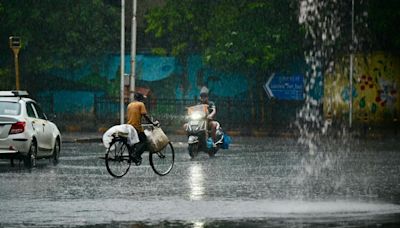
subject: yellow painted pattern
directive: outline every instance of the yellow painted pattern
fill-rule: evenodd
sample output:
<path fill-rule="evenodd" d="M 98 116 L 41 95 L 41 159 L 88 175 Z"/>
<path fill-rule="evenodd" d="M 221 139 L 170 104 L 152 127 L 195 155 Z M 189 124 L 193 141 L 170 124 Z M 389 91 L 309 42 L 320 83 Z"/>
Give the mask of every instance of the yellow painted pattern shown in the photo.
<path fill-rule="evenodd" d="M 378 123 L 391 121 L 400 114 L 400 99 L 399 95 L 400 77 L 400 58 L 382 53 L 375 53 L 368 55 L 363 55 L 359 54 L 355 56 L 354 62 L 353 81 L 353 118 L 354 122 L 366 121 Z M 344 119 L 348 118 L 349 106 L 349 57 L 347 56 L 336 62 L 336 67 L 333 74 L 326 74 L 324 81 L 324 113 L 325 117 L 340 118 Z"/>

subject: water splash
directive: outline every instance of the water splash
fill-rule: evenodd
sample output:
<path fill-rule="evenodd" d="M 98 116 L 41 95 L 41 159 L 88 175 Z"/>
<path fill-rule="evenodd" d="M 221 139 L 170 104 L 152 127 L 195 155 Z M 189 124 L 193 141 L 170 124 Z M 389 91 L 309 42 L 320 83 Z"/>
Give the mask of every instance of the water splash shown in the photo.
<path fill-rule="evenodd" d="M 305 92 L 304 91 L 305 103 L 299 112 L 297 118 L 296 124 L 300 132 L 299 142 L 304 145 L 308 146 L 310 155 L 315 155 L 318 148 L 317 142 L 319 141 L 320 134 L 326 133 L 329 123 L 324 119 L 322 114 L 323 80 L 323 71 L 329 72 L 333 72 L 334 62 L 333 56 L 336 42 L 341 34 L 341 19 L 338 4 L 336 0 L 329 1 L 309 0 L 300 0 L 300 7 L 299 23 L 305 28 L 306 33 L 307 49 L 304 54 L 307 66 Z"/>
<path fill-rule="evenodd" d="M 350 150 L 348 130 L 346 125 L 341 126 L 342 129 L 330 129 L 332 124 L 331 120 L 324 117 L 323 106 L 328 104 L 324 104 L 324 76 L 329 75 L 335 75 L 335 68 L 337 57 L 355 50 L 354 47 L 357 42 L 352 40 L 351 31 L 351 23 L 352 9 L 351 1 L 326 0 L 300 0 L 299 5 L 299 24 L 304 27 L 305 31 L 306 51 L 304 52 L 305 60 L 307 65 L 304 96 L 305 102 L 303 106 L 299 111 L 295 122 L 300 134 L 298 142 L 306 147 L 308 152 L 302 158 L 299 170 L 300 176 L 295 180 L 297 184 L 304 186 L 301 196 L 311 197 L 323 189 L 330 188 L 332 192 L 341 187 L 345 174 L 340 173 L 342 162 L 347 156 Z M 339 138 L 329 138 L 329 133 L 333 130 L 338 131 Z M 333 139 L 339 141 L 340 148 L 332 148 L 330 145 Z M 329 177 L 330 183 L 321 183 Z M 341 97 L 337 97 L 329 99 L 341 99 Z"/>

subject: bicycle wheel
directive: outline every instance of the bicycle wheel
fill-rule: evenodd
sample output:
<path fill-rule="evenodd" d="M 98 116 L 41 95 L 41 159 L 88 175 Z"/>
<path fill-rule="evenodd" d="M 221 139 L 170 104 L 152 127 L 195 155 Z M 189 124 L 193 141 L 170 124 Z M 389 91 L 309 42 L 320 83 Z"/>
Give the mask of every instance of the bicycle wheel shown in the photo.
<path fill-rule="evenodd" d="M 120 178 L 124 176 L 128 171 L 131 165 L 131 163 L 129 159 L 129 147 L 126 142 L 127 141 L 120 140 L 116 140 L 110 144 L 105 157 L 105 161 L 107 170 L 112 177 Z"/>
<path fill-rule="evenodd" d="M 161 176 L 163 176 L 167 174 L 172 170 L 174 163 L 175 154 L 174 153 L 174 149 L 171 143 L 171 141 L 164 149 L 158 152 L 150 152 L 149 158 L 151 167 L 155 173 Z"/>

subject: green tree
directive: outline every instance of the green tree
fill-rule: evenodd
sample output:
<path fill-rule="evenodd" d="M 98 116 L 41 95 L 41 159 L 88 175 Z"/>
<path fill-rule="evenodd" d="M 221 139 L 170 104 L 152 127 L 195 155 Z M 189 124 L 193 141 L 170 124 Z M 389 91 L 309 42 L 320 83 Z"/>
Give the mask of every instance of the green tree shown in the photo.
<path fill-rule="evenodd" d="M 56 1 L 52 0 L 15 0 L 11 1 L 3 1 L 0 5 L 0 49 L 0 53 L 7 53 L 7 55 L 2 54 L 0 61 L 0 67 L 5 68 L 9 67 L 12 62 L 12 57 L 11 52 L 8 46 L 8 37 L 11 35 L 21 36 L 23 46 L 20 54 L 21 76 L 25 79 L 27 83 L 41 79 L 42 75 L 53 69 L 68 69 L 81 67 L 94 59 L 102 57 L 106 54 L 116 52 L 119 44 L 119 6 L 106 0 L 87 0 L 83 1 L 75 0 Z"/>
<path fill-rule="evenodd" d="M 154 49 L 155 51 L 159 51 L 159 54 L 167 54 L 179 57 L 181 57 L 196 53 L 201 52 L 200 41 L 205 33 L 206 24 L 206 20 L 209 16 L 210 10 L 214 1 L 208 0 L 203 1 L 197 0 L 189 0 L 175 1 L 167 0 L 165 5 L 152 9 L 146 16 L 147 22 L 146 33 L 152 33 L 159 41 L 160 47 Z"/>
<path fill-rule="evenodd" d="M 371 42 L 371 48 L 374 50 L 381 50 L 393 53 L 399 55 L 400 51 L 400 34 L 397 27 L 400 20 L 400 1 L 396 0 L 388 0 L 384 1 L 374 0 L 368 0 L 368 24 L 370 29 L 369 38 Z"/>
<path fill-rule="evenodd" d="M 164 52 L 184 59 L 190 54 L 196 53 L 202 55 L 206 63 L 214 67 L 230 72 L 241 72 L 252 77 L 250 81 L 255 81 L 254 86 L 260 86 L 259 80 L 265 80 L 266 74 L 277 69 L 281 70 L 299 59 L 302 55 L 302 39 L 303 35 L 297 21 L 298 3 L 292 0 L 275 0 L 271 1 L 259 0 L 248 1 L 236 0 L 207 1 L 201 0 L 185 0 L 179 1 L 167 0 L 164 7 L 152 10 L 147 16 L 147 32 L 152 32 L 162 45 Z"/>
<path fill-rule="evenodd" d="M 293 63 L 290 57 L 302 55 L 302 35 L 297 20 L 297 4 L 290 0 L 260 1 L 225 0 L 224 3 L 215 8 L 213 15 L 209 22 L 210 34 L 210 41 L 205 52 L 205 56 L 209 63 L 225 66 L 229 69 L 262 72 L 268 70 L 281 69 L 285 67 L 287 63 Z"/>
<path fill-rule="evenodd" d="M 208 32 L 207 29 L 207 20 L 212 12 L 212 8 L 216 3 L 212 0 L 189 0 L 175 1 L 167 0 L 165 4 L 159 7 L 154 8 L 150 10 L 146 17 L 146 33 L 153 34 L 155 39 L 154 41 L 152 50 L 154 54 L 163 55 L 171 55 L 176 57 L 183 67 L 184 77 L 186 77 L 187 69 L 187 60 L 190 55 L 197 54 L 201 54 L 203 49 L 202 45 L 207 39 Z"/>

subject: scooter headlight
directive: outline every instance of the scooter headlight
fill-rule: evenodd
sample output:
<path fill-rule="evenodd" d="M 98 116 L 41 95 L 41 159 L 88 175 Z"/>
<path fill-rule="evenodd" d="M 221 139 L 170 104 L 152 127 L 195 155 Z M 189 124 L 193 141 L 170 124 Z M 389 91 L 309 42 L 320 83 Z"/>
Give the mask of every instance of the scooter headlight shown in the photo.
<path fill-rule="evenodd" d="M 200 120 L 202 117 L 203 119 L 203 117 L 202 113 L 196 112 L 195 112 L 191 114 L 190 117 L 191 119 L 196 120 Z"/>

